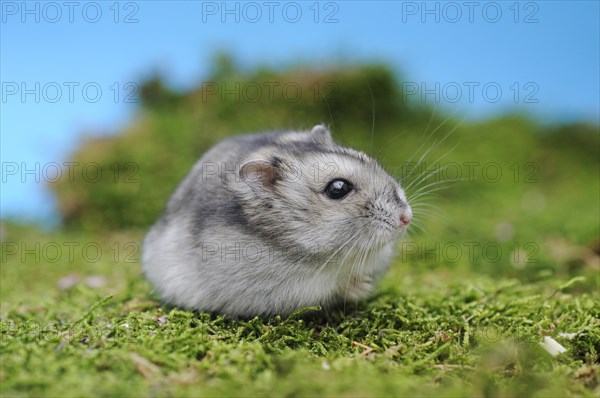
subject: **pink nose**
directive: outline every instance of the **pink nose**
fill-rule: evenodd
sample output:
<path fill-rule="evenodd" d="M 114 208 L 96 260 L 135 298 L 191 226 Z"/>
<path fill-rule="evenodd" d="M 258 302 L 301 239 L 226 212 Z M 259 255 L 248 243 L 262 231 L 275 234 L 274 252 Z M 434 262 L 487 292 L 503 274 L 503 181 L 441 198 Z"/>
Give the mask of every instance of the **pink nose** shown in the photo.
<path fill-rule="evenodd" d="M 410 217 L 406 215 L 401 215 L 400 218 L 401 223 L 405 224 L 405 225 L 410 223 Z"/>

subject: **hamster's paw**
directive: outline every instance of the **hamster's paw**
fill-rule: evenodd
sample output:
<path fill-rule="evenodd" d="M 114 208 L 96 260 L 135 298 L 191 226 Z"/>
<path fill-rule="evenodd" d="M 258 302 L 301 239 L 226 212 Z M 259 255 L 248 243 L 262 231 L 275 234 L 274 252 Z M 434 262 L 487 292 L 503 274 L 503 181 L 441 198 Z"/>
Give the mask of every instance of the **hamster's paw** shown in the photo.
<path fill-rule="evenodd" d="M 346 288 L 343 292 L 343 296 L 345 300 L 356 301 L 364 299 L 368 296 L 371 291 L 373 287 L 373 281 L 371 277 L 365 276 L 353 275 L 350 280 Z"/>

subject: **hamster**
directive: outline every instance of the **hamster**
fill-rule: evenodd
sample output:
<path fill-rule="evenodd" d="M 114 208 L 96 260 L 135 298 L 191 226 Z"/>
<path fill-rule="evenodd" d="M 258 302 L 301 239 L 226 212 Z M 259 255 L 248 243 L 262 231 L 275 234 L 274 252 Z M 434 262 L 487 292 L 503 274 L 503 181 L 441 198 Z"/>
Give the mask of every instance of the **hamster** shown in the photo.
<path fill-rule="evenodd" d="M 278 315 L 286 316 L 304 307 L 317 305 L 327 309 L 337 304 L 364 299 L 386 270 L 394 254 L 394 242 L 406 231 L 413 213 L 400 184 L 383 170 L 379 163 L 365 154 L 336 144 L 325 126 L 317 125 L 310 131 L 289 131 L 237 136 L 223 140 L 203 155 L 173 193 L 163 213 L 144 239 L 142 257 L 143 271 L 165 303 L 188 309 L 201 310 L 241 318 Z"/>

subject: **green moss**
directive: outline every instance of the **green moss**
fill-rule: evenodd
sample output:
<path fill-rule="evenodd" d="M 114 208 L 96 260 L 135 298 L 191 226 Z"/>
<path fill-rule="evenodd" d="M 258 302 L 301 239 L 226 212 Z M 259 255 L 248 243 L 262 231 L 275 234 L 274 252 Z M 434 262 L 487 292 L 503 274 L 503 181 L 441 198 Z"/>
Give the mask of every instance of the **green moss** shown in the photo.
<path fill-rule="evenodd" d="M 598 265 L 598 170 L 599 162 L 597 126 L 542 127 L 523 117 L 508 116 L 473 125 L 439 116 L 430 119 L 428 109 L 401 102 L 401 91 L 388 69 L 375 66 L 324 71 L 305 70 L 240 72 L 230 65 L 215 74 L 214 82 L 297 81 L 310 93 L 311 85 L 335 80 L 337 92 L 325 93 L 331 103 L 306 99 L 292 104 L 278 97 L 274 102 L 236 103 L 214 100 L 202 102 L 202 90 L 175 95 L 155 79 L 147 86 L 144 108 L 122 135 L 87 142 L 72 157 L 81 163 L 97 162 L 106 172 L 102 181 L 62 181 L 54 187 L 67 227 L 50 231 L 4 222 L 1 253 L 1 338 L 0 393 L 4 396 L 295 396 L 318 395 L 353 396 L 599 396 L 600 280 Z M 146 228 L 160 212 L 171 191 L 201 152 L 225 135 L 282 126 L 308 126 L 322 120 L 332 122 L 336 139 L 377 155 L 387 168 L 406 177 L 402 162 L 433 148 L 426 158 L 428 167 L 444 156 L 443 164 L 478 164 L 473 175 L 462 175 L 436 197 L 421 200 L 440 208 L 439 216 L 427 220 L 424 208 L 416 212 L 427 232 L 408 236 L 390 270 L 367 303 L 351 303 L 326 313 L 317 308 L 305 309 L 288 318 L 234 320 L 210 314 L 184 311 L 160 305 L 140 271 L 138 247 Z M 538 343 L 550 335 L 568 350 L 553 358 Z M 484 165 L 495 163 L 504 173 L 496 181 L 481 173 Z M 376 104 L 376 128 L 371 139 L 372 98 Z M 438 127 L 438 132 L 428 139 L 424 136 Z M 417 195 L 418 184 L 407 193 Z M 447 140 L 440 138 L 455 128 Z"/>

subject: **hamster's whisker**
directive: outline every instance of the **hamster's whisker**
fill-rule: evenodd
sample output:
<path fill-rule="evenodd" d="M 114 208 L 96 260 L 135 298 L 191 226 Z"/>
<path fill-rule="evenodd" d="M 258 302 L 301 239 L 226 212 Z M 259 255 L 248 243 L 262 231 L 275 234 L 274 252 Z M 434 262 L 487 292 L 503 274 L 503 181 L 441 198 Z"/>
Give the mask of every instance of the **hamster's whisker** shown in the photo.
<path fill-rule="evenodd" d="M 416 221 L 417 225 L 422 226 L 422 221 L 429 220 L 435 220 L 437 223 L 450 228 L 456 225 L 450 221 L 445 213 L 441 212 L 431 213 L 423 212 L 425 213 L 419 213 L 415 213 L 415 215 L 413 218 L 413 222 Z"/>
<path fill-rule="evenodd" d="M 328 257 L 324 264 L 319 267 L 318 272 L 320 272 L 325 269 L 326 266 L 329 262 L 335 256 L 341 251 L 351 242 L 356 239 L 360 233 L 359 229 L 356 232 L 351 235 L 349 239 L 342 244 L 333 254 Z M 351 252 L 351 251 L 353 247 L 356 242 L 350 247 L 350 248 L 342 260 L 342 261 L 338 262 L 338 265 L 342 263 L 343 263 L 349 252 Z"/>
<path fill-rule="evenodd" d="M 459 120 L 459 121 L 456 126 L 451 129 L 436 145 L 437 146 L 447 139 L 458 127 L 462 125 L 462 124 L 466 118 L 466 114 L 465 116 Z M 432 135 L 457 113 L 458 113 L 458 109 L 457 109 L 449 115 L 438 127 L 432 131 L 431 135 Z"/>
<path fill-rule="evenodd" d="M 372 255 L 373 251 L 368 249 L 370 247 L 375 243 L 374 240 L 376 239 L 371 238 L 369 242 L 369 245 L 364 248 L 359 260 L 356 264 L 357 268 L 357 275 L 363 275 L 364 267 L 365 269 L 365 265 L 369 260 L 370 262 L 370 258 Z M 358 304 L 358 300 L 355 301 L 355 306 L 359 305 Z"/>
<path fill-rule="evenodd" d="M 426 233 L 425 229 L 419 223 L 415 223 L 413 219 L 413 222 L 411 226 L 411 229 L 407 230 L 407 234 L 411 237 L 423 237 L 427 234 Z"/>
<path fill-rule="evenodd" d="M 447 189 L 450 187 L 448 186 L 439 186 L 441 187 L 434 188 L 427 191 L 418 193 L 410 197 L 409 202 L 425 196 L 426 195 L 442 190 Z"/>
<path fill-rule="evenodd" d="M 439 187 L 438 189 L 434 189 L 432 193 L 428 192 L 425 192 L 417 194 L 407 200 L 411 203 L 411 208 L 414 208 L 412 204 L 414 203 L 415 205 L 428 203 L 431 199 L 435 197 L 435 192 L 443 190 L 443 189 L 447 189 L 447 187 Z M 424 210 L 424 207 L 421 207 L 421 211 Z M 420 208 L 417 205 L 416 209 Z"/>
<path fill-rule="evenodd" d="M 335 250 L 333 254 L 330 255 L 318 269 L 317 271 L 318 273 L 322 271 L 333 257 L 349 243 L 357 237 L 360 232 L 361 231 L 357 231 L 346 241 L 337 249 Z"/>
<path fill-rule="evenodd" d="M 407 194 L 407 198 L 412 208 L 413 204 L 425 203 L 424 199 L 418 200 L 416 199 L 423 198 L 435 197 L 434 193 L 438 191 L 452 188 L 452 186 L 448 184 L 444 184 L 440 183 L 441 184 L 433 184 L 423 187 L 416 191 L 410 192 L 410 194 Z"/>
<path fill-rule="evenodd" d="M 414 199 L 416 198 L 416 194 L 412 194 L 414 196 L 408 199 L 411 204 L 411 208 L 412 207 L 412 203 L 418 204 L 419 203 L 426 203 L 425 201 L 435 197 L 435 193 L 425 192 L 419 193 L 420 195 L 423 194 L 417 198 L 418 200 Z"/>
<path fill-rule="evenodd" d="M 431 126 L 431 125 L 433 122 L 436 113 L 436 109 L 435 107 L 432 111 L 431 115 L 427 124 L 425 128 L 423 133 L 426 134 L 427 134 L 427 132 Z"/>
<path fill-rule="evenodd" d="M 335 280 L 337 281 L 339 277 L 339 275 L 342 269 L 342 267 L 344 263 L 348 257 L 353 251 L 355 246 L 359 243 L 357 239 L 354 243 L 343 258 L 341 262 L 340 261 L 341 265 L 338 268 L 335 276 Z M 346 296 L 347 288 L 347 284 L 344 293 L 343 309 L 345 313 Z M 353 269 L 354 264 L 353 262 L 352 267 Z M 351 271 L 350 274 L 351 276 Z"/>
<path fill-rule="evenodd" d="M 367 78 L 363 74 L 363 78 L 365 81 L 369 90 L 371 96 L 372 116 L 372 123 L 371 136 L 370 151 L 372 154 L 373 150 L 374 135 L 375 129 L 375 101 L 373 92 L 370 84 Z"/>
<path fill-rule="evenodd" d="M 461 126 L 464 119 L 464 117 L 460 122 L 447 133 L 444 137 L 429 148 L 420 158 L 416 165 L 412 169 L 409 174 L 409 175 L 402 179 L 402 185 L 406 181 L 413 175 L 415 170 L 418 169 L 430 152 L 436 149 L 451 135 Z M 454 146 L 441 157 L 436 161 L 438 162 L 450 153 L 456 146 Z M 443 125 L 448 119 L 448 118 L 441 124 Z M 437 128 L 433 131 L 437 131 Z M 442 126 L 440 125 L 438 128 Z M 436 162 L 432 163 L 435 164 Z"/>
<path fill-rule="evenodd" d="M 438 214 L 420 214 L 419 216 L 420 220 L 415 224 L 418 227 L 424 228 L 424 223 L 427 221 L 434 220 L 439 221 L 442 217 Z"/>
<path fill-rule="evenodd" d="M 385 142 L 379 149 L 375 155 L 374 154 L 374 158 L 378 158 L 381 153 L 383 149 L 389 147 L 391 143 L 398 139 L 399 139 L 409 130 L 403 130 L 398 134 L 394 136 L 390 139 Z M 382 163 L 385 159 L 385 156 L 381 158 Z M 394 168 L 393 169 L 394 171 L 401 167 L 402 166 Z"/>
<path fill-rule="evenodd" d="M 431 125 L 433 121 L 435 114 L 435 110 L 431 115 L 430 119 L 426 127 L 424 132 L 425 136 L 425 138 L 423 141 L 420 145 L 405 162 L 406 163 L 410 163 L 416 154 L 418 154 L 421 150 L 428 142 L 429 140 L 437 130 L 437 128 L 432 131 L 432 132 L 428 134 L 427 131 Z M 453 115 L 451 114 L 441 123 L 440 127 L 444 125 Z"/>
<path fill-rule="evenodd" d="M 407 184 L 404 188 L 406 190 L 410 189 L 414 184 L 418 184 L 424 182 L 433 176 L 435 176 L 442 172 L 446 170 L 450 166 L 446 164 L 439 168 L 432 169 L 435 165 L 439 163 L 446 155 L 450 153 L 449 151 L 434 162 L 425 170 L 420 174 L 415 176 L 415 178 Z"/>
<path fill-rule="evenodd" d="M 444 126 L 444 124 L 452 118 L 453 114 L 451 114 L 437 127 L 428 135 L 423 143 L 413 154 L 408 160 L 407 162 L 411 161 L 414 155 L 416 155 L 421 150 L 423 145 L 426 144 L 429 139 L 434 135 L 437 130 Z M 439 141 L 435 143 L 425 151 L 417 163 L 418 166 L 423 159 L 427 156 L 427 154 L 441 145 L 449 136 L 455 129 L 453 129 Z"/>
<path fill-rule="evenodd" d="M 412 223 L 418 223 L 425 219 L 429 220 L 434 219 L 441 222 L 448 226 L 452 225 L 447 221 L 447 216 L 439 207 L 423 201 L 428 196 L 426 195 L 420 199 L 416 201 L 411 202 L 411 207 L 413 210 L 413 219 Z"/>
<path fill-rule="evenodd" d="M 430 182 L 427 184 L 416 187 L 413 188 L 416 188 L 408 191 L 409 193 L 410 191 L 412 195 L 416 194 L 421 193 L 428 188 L 445 184 L 447 185 L 451 182 L 444 180 L 442 181 L 434 181 Z M 407 192 L 407 190 L 404 191 Z"/>
<path fill-rule="evenodd" d="M 409 233 L 407 233 L 407 237 L 411 239 L 409 240 L 415 241 L 419 240 L 425 237 L 426 235 L 425 233 L 419 230 L 413 230 Z"/>
<path fill-rule="evenodd" d="M 462 178 L 457 178 L 447 179 L 436 181 L 431 181 L 430 184 L 432 183 L 436 183 L 443 184 L 443 183 L 450 184 L 459 182 L 470 181 L 471 179 L 467 177 L 460 177 Z M 417 190 L 417 192 L 425 188 L 425 187 L 421 185 L 418 185 L 412 188 L 418 189 Z M 426 185 L 429 186 L 431 185 Z"/>
<path fill-rule="evenodd" d="M 325 96 L 321 90 L 318 90 L 319 92 L 320 97 L 322 98 L 324 103 L 326 104 L 330 117 L 330 118 L 332 125 L 334 124 L 333 115 L 329 103 L 325 97 Z"/>
<path fill-rule="evenodd" d="M 416 211 L 414 214 L 413 221 L 416 225 L 420 226 L 421 224 L 422 226 L 421 221 L 426 220 L 438 219 L 442 216 L 441 215 L 440 213 L 428 212 L 420 212 L 416 213 Z M 416 223 L 415 221 L 416 218 Z"/>
<path fill-rule="evenodd" d="M 344 256 L 340 262 L 340 264 L 343 264 L 354 251 L 354 249 L 358 244 L 358 240 L 355 240 L 355 241 L 350 247 L 347 251 Z M 341 271 L 342 267 L 340 267 L 342 266 L 338 267 L 336 274 L 336 280 L 338 276 L 340 271 Z M 357 234 L 354 236 L 358 236 L 358 231 Z"/>
<path fill-rule="evenodd" d="M 419 202 L 415 203 L 412 203 L 411 205 L 411 209 L 413 210 L 421 208 L 428 208 L 438 210 L 442 211 L 440 210 L 442 209 L 438 206 L 430 203 L 424 203 Z"/>
<path fill-rule="evenodd" d="M 423 228 L 423 224 L 422 224 L 421 220 L 414 220 L 414 218 L 411 226 L 412 228 L 413 226 L 417 228 Z"/>
<path fill-rule="evenodd" d="M 421 219 L 422 217 L 420 216 L 438 215 L 443 214 L 440 209 L 427 207 L 419 208 L 420 207 L 414 208 L 413 206 L 413 218 L 417 220 L 417 221 Z"/>
<path fill-rule="evenodd" d="M 434 148 L 432 145 L 421 157 L 420 157 L 418 161 L 410 170 L 407 176 L 406 176 L 401 179 L 401 183 L 403 186 L 405 182 L 409 180 L 411 176 L 413 176 L 415 172 L 420 166 L 426 157 Z M 410 163 L 410 158 L 409 160 L 404 163 Z"/>
<path fill-rule="evenodd" d="M 425 181 L 431 177 L 436 175 L 447 169 L 450 166 L 447 164 L 439 168 L 435 167 L 436 164 L 438 164 L 455 149 L 458 145 L 455 145 L 447 151 L 441 156 L 433 162 L 430 165 L 427 169 L 423 171 L 423 174 L 415 176 L 415 178 L 409 183 L 405 189 L 406 190 L 410 189 L 415 183 L 420 183 Z M 423 176 L 426 172 L 426 174 L 423 178 Z"/>
<path fill-rule="evenodd" d="M 355 276 L 354 269 L 356 265 L 358 269 L 357 275 L 361 275 L 362 273 L 361 271 L 363 267 L 362 265 L 365 263 L 368 258 L 369 247 L 371 249 L 374 239 L 372 235 L 368 240 L 368 244 L 361 247 L 357 257 L 356 257 L 354 262 L 352 264 L 351 269 L 348 275 L 347 281 L 344 294 L 344 303 L 343 307 L 345 312 L 346 308 L 347 294 L 350 283 L 352 280 L 353 274 Z"/>
<path fill-rule="evenodd" d="M 412 226 L 413 225 L 422 226 L 422 222 L 424 218 L 426 218 L 424 219 L 430 218 L 430 213 L 422 212 L 415 212 L 414 215 L 413 219 L 411 222 L 411 228 Z"/>
<path fill-rule="evenodd" d="M 358 257 L 362 254 L 362 250 L 360 250 L 354 261 L 352 263 L 350 271 L 347 276 L 346 287 L 345 285 L 344 292 L 344 296 L 343 294 L 344 299 L 343 304 L 343 308 L 344 312 L 346 312 L 346 308 L 347 294 L 350 283 L 354 272 L 354 268 L 358 260 Z"/>

